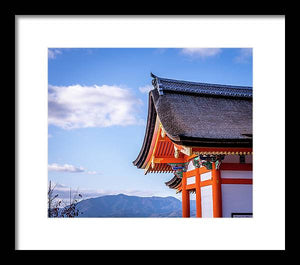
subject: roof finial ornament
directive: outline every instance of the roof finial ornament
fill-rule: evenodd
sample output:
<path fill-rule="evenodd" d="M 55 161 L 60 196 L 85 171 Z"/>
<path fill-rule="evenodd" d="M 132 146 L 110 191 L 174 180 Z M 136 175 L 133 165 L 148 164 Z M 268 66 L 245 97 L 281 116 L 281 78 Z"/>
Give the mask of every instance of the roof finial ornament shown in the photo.
<path fill-rule="evenodd" d="M 150 74 L 152 78 L 157 78 L 157 76 L 155 76 L 151 71 Z"/>
<path fill-rule="evenodd" d="M 159 94 L 159 95 L 163 95 L 163 93 L 164 95 L 163 90 L 160 86 L 160 78 L 155 75 L 151 72 L 150 73 L 151 77 L 153 78 L 152 83 L 153 86 L 158 90 Z"/>

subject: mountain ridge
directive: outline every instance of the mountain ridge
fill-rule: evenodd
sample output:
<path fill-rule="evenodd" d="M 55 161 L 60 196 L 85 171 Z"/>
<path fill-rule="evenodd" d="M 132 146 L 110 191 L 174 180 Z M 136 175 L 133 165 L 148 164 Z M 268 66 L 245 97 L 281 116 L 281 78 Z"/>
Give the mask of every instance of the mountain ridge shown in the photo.
<path fill-rule="evenodd" d="M 107 195 L 83 200 L 78 203 L 76 208 L 80 211 L 78 217 L 146 217 L 182 217 L 182 204 L 180 200 L 172 196 L 164 197 L 155 196 L 149 197 L 131 196 L 120 193 L 116 195 Z M 195 202 L 191 199 L 191 217 L 195 211 Z"/>

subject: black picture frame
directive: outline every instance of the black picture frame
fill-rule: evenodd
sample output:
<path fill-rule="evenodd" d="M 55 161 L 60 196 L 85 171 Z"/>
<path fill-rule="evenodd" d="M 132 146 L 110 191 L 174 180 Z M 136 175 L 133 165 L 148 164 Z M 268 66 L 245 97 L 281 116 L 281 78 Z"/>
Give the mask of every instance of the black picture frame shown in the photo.
<path fill-rule="evenodd" d="M 232 212 L 231 214 L 231 218 L 244 218 L 240 216 L 246 215 L 250 216 L 245 218 L 250 218 L 248 217 L 252 218 L 253 217 L 253 213 L 240 213 Z"/>
<path fill-rule="evenodd" d="M 119 7 L 119 11 L 114 7 L 111 9 L 102 9 L 100 11 L 91 6 L 89 10 L 82 10 L 82 6 L 75 5 L 75 10 L 70 9 L 70 5 L 64 8 L 56 9 L 50 6 L 42 8 L 30 8 L 26 2 L 27 8 L 16 7 L 7 9 L 6 13 L 5 20 L 9 28 L 7 36 L 6 46 L 9 56 L 9 61 L 7 71 L 9 74 L 8 79 L 12 87 L 15 87 L 16 74 L 15 69 L 15 45 L 17 40 L 15 38 L 15 19 L 17 15 L 79 15 L 97 15 L 101 14 L 110 15 L 115 15 L 119 14 L 126 15 L 167 15 L 165 14 L 174 15 L 252 15 L 286 15 L 285 8 L 269 5 L 268 8 L 255 8 L 251 5 L 244 8 L 239 5 L 239 11 L 236 4 L 234 9 L 224 2 L 227 8 L 221 7 L 217 10 L 216 6 L 209 8 L 189 8 L 184 9 L 182 5 L 173 5 L 173 12 L 168 5 L 167 9 L 151 4 L 150 7 L 146 4 L 144 9 L 137 10 L 133 11 L 132 7 L 125 2 L 127 8 Z M 9 180 L 9 187 L 8 191 L 10 200 L 8 210 L 6 221 L 8 225 L 6 229 L 9 229 L 9 239 L 7 236 L 5 242 L 6 254 L 26 254 L 27 251 L 21 251 L 15 249 L 16 229 L 16 211 L 15 198 L 17 195 L 15 188 L 16 182 L 16 169 L 18 162 L 16 159 L 17 145 L 16 139 L 17 129 L 15 124 L 16 120 L 16 104 L 15 97 L 17 92 L 13 89 L 9 89 L 9 96 L 6 101 L 10 102 L 10 110 L 6 116 L 11 131 L 7 133 L 8 139 L 11 144 L 9 148 L 9 153 L 6 160 L 9 160 L 9 168 L 11 168 Z M 91 255 L 91 251 L 65 251 L 68 255 L 72 253 L 73 257 L 81 255 L 85 252 Z M 39 253 L 43 255 L 50 254 L 48 251 L 29 251 L 30 252 L 35 255 Z M 239 254 L 244 257 L 249 252 L 241 251 L 234 253 L 236 258 Z M 252 213 L 232 213 L 231 216 L 236 215 L 252 215 Z M 284 257 L 281 250 L 276 257 Z M 207 251 L 208 256 L 212 255 L 213 251 Z M 100 251 L 93 251 L 97 256 Z M 177 6 L 177 10 L 174 10 L 174 6 Z M 227 253 L 222 252 L 224 256 Z M 51 6 L 58 6 L 53 4 Z M 200 254 L 203 255 L 205 251 Z M 221 254 L 219 250 L 218 255 Z M 58 251 L 61 253 L 64 251 Z"/>

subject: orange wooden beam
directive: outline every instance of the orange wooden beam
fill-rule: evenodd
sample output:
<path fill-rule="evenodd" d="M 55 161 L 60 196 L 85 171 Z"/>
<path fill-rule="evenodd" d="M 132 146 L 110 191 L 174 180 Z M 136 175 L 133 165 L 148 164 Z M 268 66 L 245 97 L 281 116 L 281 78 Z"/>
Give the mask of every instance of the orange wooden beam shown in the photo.
<path fill-rule="evenodd" d="M 154 163 L 184 163 L 184 159 L 182 158 L 166 157 L 155 157 L 154 159 Z"/>
<path fill-rule="evenodd" d="M 204 167 L 200 167 L 199 169 L 199 173 L 202 174 L 206 173 L 211 172 L 210 170 L 203 166 Z"/>
<path fill-rule="evenodd" d="M 190 193 L 188 189 L 187 191 L 187 183 L 186 172 L 183 172 L 182 183 L 181 181 L 182 197 L 182 216 L 185 217 L 190 217 Z M 183 162 L 187 162 L 186 160 Z"/>
<path fill-rule="evenodd" d="M 196 174 L 195 178 L 196 192 L 196 217 L 200 218 L 202 217 L 201 200 L 201 189 L 200 184 L 201 180 L 200 177 L 199 168 L 196 168 L 195 172 Z"/>
<path fill-rule="evenodd" d="M 167 135 L 166 134 L 164 138 L 160 138 L 159 141 L 168 142 L 169 142 L 173 143 Z"/>
<path fill-rule="evenodd" d="M 186 160 L 189 161 L 194 158 L 198 156 L 194 154 L 190 155 L 191 156 L 184 155 Z"/>
<path fill-rule="evenodd" d="M 194 184 L 188 184 L 190 185 L 186 185 L 186 189 L 188 190 L 192 190 L 196 189 L 196 185 Z"/>
<path fill-rule="evenodd" d="M 200 187 L 209 186 L 207 185 L 212 185 L 212 180 L 206 180 L 204 181 L 200 181 Z M 194 189 L 196 188 L 195 184 L 192 184 L 185 186 L 188 187 L 189 190 Z M 182 191 L 182 186 L 178 188 L 178 191 Z"/>
<path fill-rule="evenodd" d="M 217 168 L 216 170 L 215 162 L 213 162 L 212 165 L 212 186 L 213 204 L 213 217 L 222 217 L 222 200 L 221 185 L 220 172 Z"/>
<path fill-rule="evenodd" d="M 185 172 L 183 173 L 182 184 L 182 217 L 190 217 L 190 202 L 189 189 L 188 191 L 187 186 Z"/>
<path fill-rule="evenodd" d="M 179 150 L 183 150 L 184 149 L 183 146 L 179 145 L 174 143 L 174 146 Z"/>
<path fill-rule="evenodd" d="M 201 181 L 200 184 L 201 187 L 208 186 L 208 185 L 212 185 L 212 180 L 204 180 L 206 181 Z"/>
<path fill-rule="evenodd" d="M 196 171 L 194 170 L 190 170 L 192 171 L 188 171 L 187 170 L 186 175 L 187 178 L 192 177 L 196 175 Z"/>

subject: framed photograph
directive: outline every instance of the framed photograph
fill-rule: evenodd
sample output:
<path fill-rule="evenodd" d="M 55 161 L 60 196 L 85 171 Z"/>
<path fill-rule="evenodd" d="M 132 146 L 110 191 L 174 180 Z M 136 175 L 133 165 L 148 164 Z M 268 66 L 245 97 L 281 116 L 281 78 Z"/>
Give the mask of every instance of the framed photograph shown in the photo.
<path fill-rule="evenodd" d="M 171 250 L 186 249 L 209 250 L 242 250 L 264 249 L 283 250 L 285 246 L 285 164 L 281 161 L 275 168 L 272 153 L 284 153 L 285 43 L 285 16 L 279 16 L 37 16 L 18 15 L 16 19 L 17 158 L 16 197 L 17 212 L 16 219 L 16 249 L 25 250 L 37 249 L 84 250 Z M 167 232 L 176 230 L 190 237 L 184 244 L 178 244 L 178 233 Z"/>

